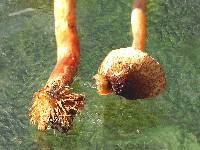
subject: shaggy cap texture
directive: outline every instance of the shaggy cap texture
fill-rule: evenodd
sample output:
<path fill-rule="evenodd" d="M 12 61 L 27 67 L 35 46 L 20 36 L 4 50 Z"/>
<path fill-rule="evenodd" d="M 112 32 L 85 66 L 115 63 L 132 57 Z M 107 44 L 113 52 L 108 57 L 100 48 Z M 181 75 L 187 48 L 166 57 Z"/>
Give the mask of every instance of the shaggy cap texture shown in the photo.
<path fill-rule="evenodd" d="M 138 50 L 129 47 L 127 48 L 123 48 L 111 51 L 104 60 L 99 68 L 98 73 L 95 77 L 97 86 L 97 91 L 101 94 L 108 94 L 113 91 L 118 95 L 122 96 L 128 99 L 140 99 L 152 97 L 158 95 L 165 87 L 165 79 L 164 74 L 161 67 L 159 63 L 157 62 L 150 56 L 148 54 Z"/>
<path fill-rule="evenodd" d="M 52 86 L 50 87 L 51 88 L 47 87 L 41 89 L 33 95 L 33 102 L 32 107 L 30 111 L 29 118 L 30 116 L 30 122 L 33 124 L 38 124 L 38 129 L 41 130 L 45 130 L 50 128 L 59 130 L 59 131 L 63 132 L 67 132 L 70 128 L 72 125 L 75 114 L 80 111 L 80 109 L 84 107 L 85 101 L 84 95 L 80 94 L 72 93 L 70 88 L 67 86 L 62 86 L 58 80 L 58 82 L 54 82 Z"/>

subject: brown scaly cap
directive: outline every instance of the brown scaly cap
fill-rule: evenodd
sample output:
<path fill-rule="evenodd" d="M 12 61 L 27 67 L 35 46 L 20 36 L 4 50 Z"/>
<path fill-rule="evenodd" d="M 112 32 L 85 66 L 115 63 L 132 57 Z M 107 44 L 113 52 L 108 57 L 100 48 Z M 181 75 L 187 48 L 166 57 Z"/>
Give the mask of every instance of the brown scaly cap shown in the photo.
<path fill-rule="evenodd" d="M 130 47 L 126 48 L 123 48 L 111 51 L 105 59 L 99 68 L 98 73 L 95 77 L 97 86 L 98 93 L 103 94 L 108 94 L 113 91 L 118 95 L 122 96 L 128 99 L 140 99 L 152 97 L 158 95 L 165 87 L 165 79 L 164 74 L 161 68 L 160 64 L 147 54 L 139 50 L 136 50 Z M 108 93 L 104 93 L 105 90 Z"/>
<path fill-rule="evenodd" d="M 38 129 L 41 130 L 45 130 L 49 128 L 56 129 L 62 132 L 66 132 L 69 130 L 72 125 L 73 119 L 77 112 L 79 112 L 81 108 L 83 108 L 85 103 L 85 99 L 84 95 L 80 94 L 72 93 L 70 88 L 67 86 L 62 86 L 62 85 L 60 81 L 56 81 L 51 87 L 51 88 L 46 87 L 41 89 L 33 95 L 33 102 L 32 107 L 29 114 L 31 124 L 32 123 L 33 124 L 37 123 L 38 125 Z"/>

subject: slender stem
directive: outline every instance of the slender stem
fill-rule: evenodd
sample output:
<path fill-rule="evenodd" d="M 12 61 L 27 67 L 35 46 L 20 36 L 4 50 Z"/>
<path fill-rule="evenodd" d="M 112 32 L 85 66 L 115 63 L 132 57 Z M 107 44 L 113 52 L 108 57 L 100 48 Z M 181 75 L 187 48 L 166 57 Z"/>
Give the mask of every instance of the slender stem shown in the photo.
<path fill-rule="evenodd" d="M 133 9 L 131 17 L 132 31 L 133 36 L 133 40 L 132 47 L 136 49 L 138 49 L 144 51 L 145 43 L 146 26 L 146 19 L 145 15 L 146 5 L 146 0 L 135 0 L 133 4 Z"/>
<path fill-rule="evenodd" d="M 57 47 L 57 63 L 52 73 L 51 74 L 49 79 L 47 83 L 51 82 L 60 76 L 64 81 L 65 84 L 70 84 L 76 71 L 77 67 L 79 63 L 80 52 L 78 36 L 76 29 L 75 5 L 75 0 L 54 0 L 54 7 L 55 27 L 55 32 Z"/>

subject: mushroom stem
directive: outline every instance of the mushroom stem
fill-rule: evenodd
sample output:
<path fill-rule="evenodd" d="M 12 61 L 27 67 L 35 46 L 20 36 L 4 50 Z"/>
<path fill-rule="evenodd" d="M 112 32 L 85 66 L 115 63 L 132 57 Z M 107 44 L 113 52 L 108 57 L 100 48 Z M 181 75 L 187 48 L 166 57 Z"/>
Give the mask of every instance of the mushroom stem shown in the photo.
<path fill-rule="evenodd" d="M 133 4 L 133 9 L 131 17 L 132 33 L 133 37 L 133 41 L 132 46 L 134 49 L 138 49 L 142 51 L 144 51 L 145 43 L 146 24 L 146 19 L 145 15 L 146 7 L 146 0 L 135 0 Z"/>
<path fill-rule="evenodd" d="M 76 72 L 79 62 L 80 52 L 78 36 L 76 29 L 75 5 L 75 0 L 54 0 L 54 7 L 55 27 L 55 32 L 57 47 L 57 63 L 53 71 L 50 76 L 49 81 L 48 79 L 47 85 L 51 84 L 53 80 L 54 82 L 58 77 L 58 76 L 63 78 L 63 83 L 66 84 L 70 84 Z"/>

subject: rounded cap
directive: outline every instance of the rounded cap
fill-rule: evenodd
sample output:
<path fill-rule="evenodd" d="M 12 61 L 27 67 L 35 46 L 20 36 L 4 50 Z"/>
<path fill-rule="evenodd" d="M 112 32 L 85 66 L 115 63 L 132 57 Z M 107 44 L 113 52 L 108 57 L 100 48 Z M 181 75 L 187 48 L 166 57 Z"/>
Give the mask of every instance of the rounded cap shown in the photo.
<path fill-rule="evenodd" d="M 152 97 L 158 95 L 165 87 L 165 78 L 160 64 L 157 62 L 150 56 L 148 54 L 136 49 L 131 48 L 133 47 L 129 47 L 127 48 L 123 48 L 111 51 L 104 60 L 99 68 L 98 73 L 95 77 L 97 85 L 97 89 L 98 93 L 103 94 L 103 89 L 109 90 L 114 92 L 118 95 L 122 96 L 128 99 L 140 99 Z M 107 79 L 108 84 L 104 84 L 100 82 L 105 82 L 105 79 Z M 103 76 L 103 80 L 100 79 L 99 76 L 102 78 Z"/>

